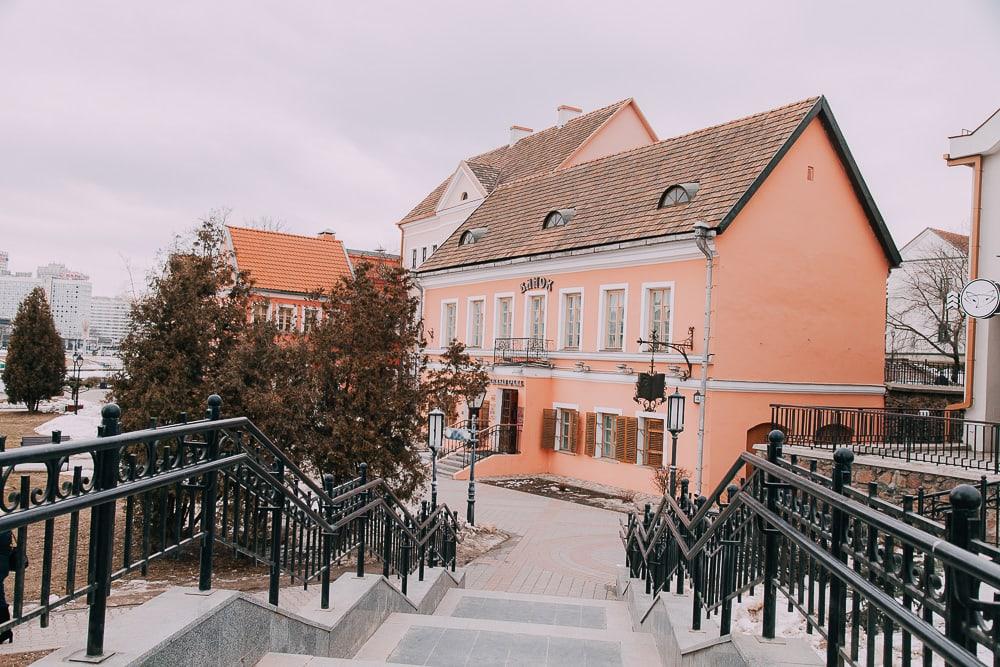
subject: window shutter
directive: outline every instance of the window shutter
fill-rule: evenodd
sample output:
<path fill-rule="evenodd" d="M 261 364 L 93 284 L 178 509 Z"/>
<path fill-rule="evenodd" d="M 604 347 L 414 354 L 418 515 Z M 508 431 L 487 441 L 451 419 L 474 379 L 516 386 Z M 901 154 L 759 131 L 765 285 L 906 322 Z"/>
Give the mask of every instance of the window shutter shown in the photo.
<path fill-rule="evenodd" d="M 541 439 L 541 449 L 554 449 L 554 444 L 556 428 L 556 418 L 557 414 L 555 409 L 543 409 Z"/>
<path fill-rule="evenodd" d="M 490 401 L 485 400 L 479 413 L 478 418 L 478 423 L 477 428 L 481 430 L 489 427 L 490 413 Z"/>
<path fill-rule="evenodd" d="M 647 434 L 647 464 L 658 468 L 663 466 L 663 455 L 664 435 L 662 422 L 657 420 L 648 420 L 652 425 L 648 427 Z"/>
<path fill-rule="evenodd" d="M 615 458 L 621 462 L 626 462 L 626 428 L 628 417 L 619 416 L 616 418 L 615 439 Z"/>
<path fill-rule="evenodd" d="M 579 453 L 579 415 L 577 411 L 573 410 L 569 410 L 569 450 L 575 453 Z"/>
<path fill-rule="evenodd" d="M 585 455 L 594 457 L 596 450 L 596 439 L 597 417 L 596 413 L 588 412 L 585 418 Z"/>
<path fill-rule="evenodd" d="M 625 461 L 633 464 L 637 462 L 637 448 L 638 426 L 638 419 L 634 417 L 626 417 L 625 440 Z"/>

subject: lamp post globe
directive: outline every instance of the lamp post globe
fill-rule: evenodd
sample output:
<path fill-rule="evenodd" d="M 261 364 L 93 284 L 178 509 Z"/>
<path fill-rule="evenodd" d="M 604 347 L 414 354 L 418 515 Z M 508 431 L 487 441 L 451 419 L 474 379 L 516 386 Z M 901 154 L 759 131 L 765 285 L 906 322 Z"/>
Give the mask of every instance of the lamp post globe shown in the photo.
<path fill-rule="evenodd" d="M 436 408 L 428 414 L 428 436 L 429 440 L 428 445 L 431 452 L 432 460 L 431 503 L 432 512 L 437 506 L 437 488 L 436 461 L 443 441 L 444 413 L 441 409 Z"/>
<path fill-rule="evenodd" d="M 469 442 L 470 452 L 470 470 L 467 507 L 467 522 L 471 525 L 475 525 L 475 466 L 479 435 L 477 425 L 479 412 L 485 401 L 486 394 L 485 390 L 470 399 L 468 403 L 469 419 L 469 430 L 472 436 Z"/>
<path fill-rule="evenodd" d="M 671 460 L 669 474 L 669 490 L 671 497 L 676 498 L 676 467 L 677 437 L 684 429 L 685 407 L 685 397 L 679 392 L 679 388 L 675 388 L 675 391 L 667 398 L 667 427 L 671 434 L 672 441 L 671 452 Z"/>

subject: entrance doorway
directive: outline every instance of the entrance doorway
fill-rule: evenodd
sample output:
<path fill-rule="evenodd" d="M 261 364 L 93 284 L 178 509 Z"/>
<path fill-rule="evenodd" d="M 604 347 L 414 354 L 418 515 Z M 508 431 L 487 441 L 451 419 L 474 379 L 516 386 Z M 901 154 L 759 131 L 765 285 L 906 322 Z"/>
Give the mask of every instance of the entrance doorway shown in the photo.
<path fill-rule="evenodd" d="M 499 438 L 500 452 L 510 454 L 518 453 L 518 391 L 514 389 L 502 389 L 499 416 Z"/>

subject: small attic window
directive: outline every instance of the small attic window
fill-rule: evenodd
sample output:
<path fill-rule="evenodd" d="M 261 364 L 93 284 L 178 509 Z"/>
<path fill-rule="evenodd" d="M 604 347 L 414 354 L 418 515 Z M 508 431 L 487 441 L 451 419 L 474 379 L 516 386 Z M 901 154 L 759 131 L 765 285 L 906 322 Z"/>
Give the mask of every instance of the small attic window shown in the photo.
<path fill-rule="evenodd" d="M 459 240 L 459 245 L 461 246 L 474 244 L 486 234 L 488 228 L 482 227 L 478 228 L 473 228 L 462 233 Z"/>
<path fill-rule="evenodd" d="M 460 200 L 463 201 L 467 200 L 468 198 L 468 192 L 462 192 L 460 196 Z"/>
<path fill-rule="evenodd" d="M 699 188 L 699 183 L 686 183 L 684 184 L 675 184 L 666 189 L 661 196 L 658 204 L 658 208 L 662 208 L 690 202 L 695 196 Z"/>
<path fill-rule="evenodd" d="M 543 222 L 543 229 L 547 229 L 564 226 L 570 221 L 575 214 L 575 209 L 562 209 L 558 210 L 554 210 L 547 214 Z"/>

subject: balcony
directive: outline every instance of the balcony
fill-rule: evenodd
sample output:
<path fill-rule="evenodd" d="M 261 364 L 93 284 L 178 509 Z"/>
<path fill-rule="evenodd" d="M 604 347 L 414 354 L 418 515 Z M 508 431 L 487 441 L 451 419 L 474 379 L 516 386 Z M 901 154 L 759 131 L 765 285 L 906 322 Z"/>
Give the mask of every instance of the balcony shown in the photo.
<path fill-rule="evenodd" d="M 923 361 L 908 359 L 886 359 L 884 381 L 888 384 L 921 385 L 952 386 L 962 386 L 965 382 L 965 369 L 964 364 L 958 363 Z"/>
<path fill-rule="evenodd" d="M 549 366 L 548 356 L 552 346 L 550 340 L 535 338 L 497 338 L 494 343 L 494 365 L 524 365 Z"/>

